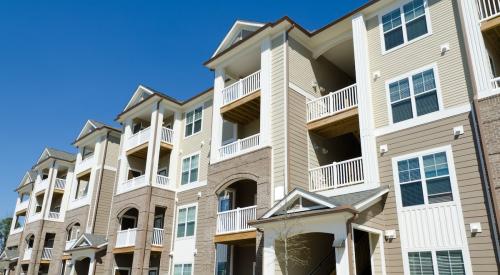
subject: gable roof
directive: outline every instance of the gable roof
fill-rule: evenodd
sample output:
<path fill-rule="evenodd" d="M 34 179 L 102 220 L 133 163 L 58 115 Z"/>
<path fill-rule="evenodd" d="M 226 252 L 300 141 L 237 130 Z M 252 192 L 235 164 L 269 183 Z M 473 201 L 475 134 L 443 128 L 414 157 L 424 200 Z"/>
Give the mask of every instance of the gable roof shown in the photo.
<path fill-rule="evenodd" d="M 112 131 L 121 132 L 121 130 L 98 121 L 94 120 L 87 120 L 79 134 L 76 139 L 72 144 L 74 144 L 88 136 L 94 132 L 105 128 L 112 130 Z"/>
<path fill-rule="evenodd" d="M 31 183 L 34 183 L 36 179 L 36 172 L 32 170 L 28 170 L 24 175 L 16 190 L 19 189 L 24 186 Z"/>
<path fill-rule="evenodd" d="M 37 163 L 38 164 L 44 161 L 49 158 L 54 158 L 64 160 L 71 162 L 75 162 L 76 158 L 75 154 L 74 154 L 60 150 L 53 148 L 45 148 L 38 160 Z"/>
<path fill-rule="evenodd" d="M 235 43 L 234 40 L 239 33 L 243 30 L 254 32 L 264 26 L 266 24 L 262 23 L 249 21 L 240 20 L 236 20 L 224 38 L 218 46 L 214 53 L 212 54 L 212 58 L 213 57 L 230 46 Z M 242 39 L 246 39 L 243 36 Z"/>
<path fill-rule="evenodd" d="M 84 232 L 77 240 L 67 251 L 77 250 L 82 249 L 99 249 L 105 247 L 107 244 L 107 240 L 105 236 L 93 234 L 85 233 Z"/>

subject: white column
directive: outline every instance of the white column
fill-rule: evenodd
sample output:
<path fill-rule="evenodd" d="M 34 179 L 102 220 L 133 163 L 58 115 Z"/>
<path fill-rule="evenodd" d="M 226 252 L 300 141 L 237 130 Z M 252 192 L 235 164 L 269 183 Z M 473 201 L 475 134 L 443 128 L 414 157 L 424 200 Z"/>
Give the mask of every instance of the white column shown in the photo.
<path fill-rule="evenodd" d="M 218 162 L 218 151 L 221 146 L 222 138 L 222 129 L 223 119 L 221 114 L 220 109 L 222 105 L 222 91 L 225 85 L 224 81 L 225 75 L 223 68 L 217 68 L 215 71 L 214 89 L 213 104 L 212 129 L 212 130 L 210 161 L 212 163 Z"/>
<path fill-rule="evenodd" d="M 376 143 L 374 132 L 375 128 L 373 118 L 372 96 L 371 87 L 371 81 L 369 69 L 369 62 L 367 36 L 367 31 L 363 15 L 359 14 L 352 19 L 352 24 L 355 64 L 356 78 L 358 94 L 358 100 L 359 122 L 361 146 L 363 159 L 363 165 L 366 187 L 375 187 L 379 185 L 378 169 Z"/>
<path fill-rule="evenodd" d="M 154 135 L 154 131 L 151 132 L 152 143 L 150 144 L 154 144 L 154 150 L 153 155 L 151 161 L 151 163 L 148 162 L 147 166 L 151 166 L 152 171 L 151 178 L 152 183 L 156 181 L 156 176 L 158 172 L 159 158 L 160 154 L 161 136 L 161 130 L 162 132 L 164 114 L 166 111 L 164 106 L 160 105 L 157 113 L 158 113 L 157 119 L 156 126 L 155 126 L 157 130 L 156 135 Z"/>
<path fill-rule="evenodd" d="M 58 165 L 57 163 L 55 164 L 51 164 L 48 175 L 48 181 L 49 179 L 47 190 L 46 188 L 44 197 L 43 201 L 41 214 L 42 213 L 42 218 L 47 219 L 48 217 L 48 213 L 49 213 L 52 201 L 54 186 L 55 188 L 55 183 L 58 171 Z"/>
<path fill-rule="evenodd" d="M 92 275 L 94 274 L 95 264 L 95 257 L 93 254 L 90 258 L 89 268 L 88 271 L 88 275 Z"/>
<path fill-rule="evenodd" d="M 334 234 L 335 238 L 340 240 L 341 239 L 345 240 L 344 243 L 343 247 L 335 247 L 336 267 L 336 274 L 349 274 L 350 270 L 349 269 L 349 262 L 347 246 L 348 246 L 347 241 L 347 230 L 345 224 L 342 224 L 341 226 L 337 228 Z"/>
<path fill-rule="evenodd" d="M 159 112 L 157 108 L 157 106 L 155 102 L 151 107 L 152 113 L 151 111 L 150 130 L 150 134 L 148 144 L 148 148 L 146 160 L 145 173 L 145 178 L 146 184 L 151 184 L 151 175 L 153 164 L 154 155 L 153 148 L 156 140 L 155 135 L 155 127 L 157 130 L 158 122 L 157 116 Z"/>
<path fill-rule="evenodd" d="M 275 268 L 277 264 L 276 260 L 277 262 L 275 251 L 275 240 L 277 236 L 277 233 L 272 231 L 273 230 L 266 230 L 263 237 L 264 239 L 263 257 L 262 262 L 262 274 L 265 275 L 274 275 L 275 273 Z M 336 273 L 339 274 L 341 273 Z"/>
<path fill-rule="evenodd" d="M 488 55 L 480 27 L 478 7 L 477 6 L 476 0 L 460 0 L 460 9 L 466 36 L 465 42 L 468 46 L 467 48 L 471 62 L 474 80 L 479 99 L 490 95 L 493 88 L 491 81 L 492 77 L 492 74 Z"/>
<path fill-rule="evenodd" d="M 184 133 L 182 127 L 182 113 L 177 110 L 174 114 L 174 121 L 172 126 L 173 130 L 173 137 L 172 139 L 173 147 L 170 158 L 169 165 L 169 177 L 171 181 L 177 185 L 179 177 L 178 176 L 178 169 L 177 169 L 179 161 L 180 151 L 180 142 Z"/>
<path fill-rule="evenodd" d="M 128 160 L 126 154 L 126 145 L 128 141 L 128 140 L 132 135 L 132 119 L 127 119 L 124 124 L 124 131 L 121 138 L 120 155 L 120 161 L 119 174 L 118 179 L 117 186 L 124 182 L 127 178 L 128 166 Z"/>
<path fill-rule="evenodd" d="M 70 274 L 68 275 L 74 275 L 76 274 L 75 265 L 75 260 L 72 260 L 71 263 L 71 267 Z"/>
<path fill-rule="evenodd" d="M 269 37 L 264 39 L 261 43 L 261 73 L 260 78 L 261 84 L 260 117 L 260 145 L 263 146 L 271 145 L 271 121 L 270 117 L 271 111 L 271 81 L 272 77 L 271 73 L 272 67 L 272 57 L 271 40 Z"/>

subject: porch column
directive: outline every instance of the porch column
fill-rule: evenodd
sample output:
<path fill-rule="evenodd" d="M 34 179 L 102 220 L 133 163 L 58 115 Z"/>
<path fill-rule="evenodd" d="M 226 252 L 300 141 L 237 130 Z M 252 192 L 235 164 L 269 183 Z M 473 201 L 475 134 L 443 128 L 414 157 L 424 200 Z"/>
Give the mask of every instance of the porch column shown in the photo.
<path fill-rule="evenodd" d="M 70 274 L 68 275 L 75 275 L 76 273 L 75 266 L 76 262 L 75 260 L 71 260 L 71 267 Z"/>
<path fill-rule="evenodd" d="M 343 245 L 337 245 L 340 243 L 334 242 L 335 249 L 336 265 L 336 274 L 350 274 L 349 265 L 349 261 L 347 245 L 347 229 L 345 225 L 344 223 L 344 225 L 337 227 L 335 233 L 334 231 L 335 240 L 344 240 Z"/>
<path fill-rule="evenodd" d="M 90 257 L 89 269 L 88 270 L 88 275 L 92 275 L 94 274 L 95 266 L 95 255 L 92 255 L 92 257 Z"/>
<path fill-rule="evenodd" d="M 271 41 L 270 37 L 266 37 L 261 43 L 261 66 L 260 85 L 261 89 L 260 112 L 260 140 L 259 142 L 261 146 L 266 146 L 271 144 L 271 119 L 267 119 L 266 115 L 271 114 L 271 95 L 272 63 L 272 48 Z"/>
<path fill-rule="evenodd" d="M 276 232 L 271 232 L 271 230 L 264 232 L 264 247 L 263 251 L 262 270 L 262 274 L 265 275 L 274 275 L 275 273 L 276 259 L 275 248 L 274 246 L 277 234 Z M 336 273 L 339 274 L 343 274 L 341 273 Z"/>
<path fill-rule="evenodd" d="M 221 146 L 222 138 L 222 129 L 223 119 L 220 110 L 223 102 L 222 97 L 222 91 L 225 85 L 225 74 L 223 68 L 217 68 L 215 71 L 214 89 L 212 117 L 212 135 L 211 142 L 210 163 L 214 163 L 218 161 L 219 152 L 218 151 Z"/>

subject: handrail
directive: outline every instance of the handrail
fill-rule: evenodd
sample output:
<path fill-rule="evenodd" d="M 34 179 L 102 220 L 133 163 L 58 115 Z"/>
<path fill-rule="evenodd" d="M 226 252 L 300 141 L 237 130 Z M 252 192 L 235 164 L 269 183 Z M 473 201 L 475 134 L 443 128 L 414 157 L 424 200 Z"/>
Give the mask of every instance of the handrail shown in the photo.
<path fill-rule="evenodd" d="M 259 70 L 240 80 L 224 88 L 221 93 L 223 98 L 223 105 L 226 105 L 254 92 L 260 89 L 260 70 Z"/>
<path fill-rule="evenodd" d="M 309 191 L 319 191 L 333 188 L 334 189 L 361 183 L 364 181 L 363 164 L 362 156 L 357 158 L 351 159 L 339 162 L 335 162 L 331 164 L 315 168 L 309 169 Z"/>
<path fill-rule="evenodd" d="M 478 11 L 479 15 L 480 22 L 486 21 L 491 19 L 499 15 L 500 15 L 500 0 L 477 0 Z"/>

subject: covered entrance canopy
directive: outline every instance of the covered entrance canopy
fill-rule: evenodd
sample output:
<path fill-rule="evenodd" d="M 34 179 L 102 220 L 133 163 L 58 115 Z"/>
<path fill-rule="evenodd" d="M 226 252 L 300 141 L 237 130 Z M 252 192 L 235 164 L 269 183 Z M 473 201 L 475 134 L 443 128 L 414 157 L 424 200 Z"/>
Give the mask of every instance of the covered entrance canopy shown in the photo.
<path fill-rule="evenodd" d="M 71 254 L 71 262 L 70 269 L 71 267 L 70 275 L 90 275 L 94 274 L 95 267 L 96 263 L 96 258 L 101 257 L 100 253 L 101 254 L 105 255 L 105 251 L 107 246 L 107 241 L 105 237 L 100 235 L 90 234 L 84 234 L 77 239 L 77 240 L 66 252 Z"/>

